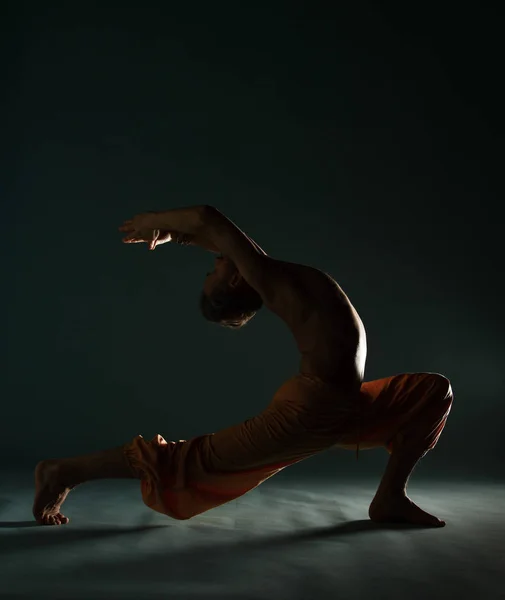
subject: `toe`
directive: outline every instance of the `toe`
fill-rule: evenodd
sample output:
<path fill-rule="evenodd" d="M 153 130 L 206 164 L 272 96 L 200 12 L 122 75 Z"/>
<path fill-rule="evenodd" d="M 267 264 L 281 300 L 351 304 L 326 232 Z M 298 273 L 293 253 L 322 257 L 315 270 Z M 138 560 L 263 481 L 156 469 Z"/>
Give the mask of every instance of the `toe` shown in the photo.
<path fill-rule="evenodd" d="M 443 527 L 445 524 L 445 522 L 441 520 L 437 517 L 432 515 L 429 516 L 431 517 L 427 522 L 430 524 L 437 527 Z"/>
<path fill-rule="evenodd" d="M 44 519 L 43 521 L 45 525 L 54 525 L 59 524 L 56 519 L 56 516 L 54 515 L 47 515 Z"/>
<path fill-rule="evenodd" d="M 59 521 L 60 519 L 60 524 L 66 524 L 70 521 L 69 520 L 67 517 L 60 513 L 58 513 Z"/>

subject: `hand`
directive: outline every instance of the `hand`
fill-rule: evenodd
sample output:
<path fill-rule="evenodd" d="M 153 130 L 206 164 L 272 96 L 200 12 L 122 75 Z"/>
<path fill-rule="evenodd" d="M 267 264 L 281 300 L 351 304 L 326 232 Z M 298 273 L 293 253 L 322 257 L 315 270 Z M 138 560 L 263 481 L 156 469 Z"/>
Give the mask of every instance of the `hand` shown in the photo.
<path fill-rule="evenodd" d="M 137 215 L 131 219 L 124 222 L 118 230 L 128 234 L 122 239 L 123 243 L 139 243 L 144 242 L 148 244 L 150 250 L 154 250 L 157 246 L 169 242 L 173 242 L 185 246 L 190 245 L 199 246 L 214 253 L 219 253 L 222 251 L 202 235 L 198 234 L 183 233 L 159 228 L 163 220 L 158 217 L 164 213 L 149 212 Z"/>
<path fill-rule="evenodd" d="M 155 227 L 156 222 L 153 218 L 157 213 L 144 213 L 134 216 L 132 219 L 124 221 L 123 225 L 118 230 L 128 234 L 122 239 L 123 243 L 140 243 L 144 242 L 148 244 L 150 250 L 154 250 L 159 245 L 163 244 L 172 240 L 172 234 L 167 231 L 163 231 Z"/>

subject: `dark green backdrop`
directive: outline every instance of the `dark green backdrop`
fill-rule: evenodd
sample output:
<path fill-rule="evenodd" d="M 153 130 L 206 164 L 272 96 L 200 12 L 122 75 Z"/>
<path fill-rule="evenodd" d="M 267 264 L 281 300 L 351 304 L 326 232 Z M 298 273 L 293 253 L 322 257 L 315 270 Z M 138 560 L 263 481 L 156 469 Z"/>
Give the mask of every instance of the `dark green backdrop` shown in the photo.
<path fill-rule="evenodd" d="M 122 246 L 117 226 L 136 212 L 206 203 L 220 208 L 274 257 L 311 264 L 332 274 L 344 288 L 364 319 L 369 347 L 366 380 L 408 371 L 440 371 L 452 380 L 455 396 L 453 411 L 437 450 L 426 459 L 437 473 L 499 471 L 503 460 L 504 390 L 499 198 L 497 170 L 502 136 L 494 117 L 497 107 L 495 16 L 488 14 L 476 25 L 471 15 L 422 7 L 399 10 L 394 4 L 352 3 L 340 9 L 305 3 L 189 3 L 175 9 L 171 3 L 41 3 L 17 1 L 3 8 L 2 187 L 3 324 L 1 464 L 31 466 L 39 459 L 92 451 L 124 443 L 138 433 L 181 439 L 216 430 L 252 416 L 269 402 L 278 385 L 297 371 L 298 356 L 287 328 L 264 310 L 241 332 L 224 331 L 204 321 L 197 308 L 202 279 L 213 259 L 202 250 L 166 246 L 150 254 L 144 246 Z M 332 469 L 357 469 L 353 453 L 331 453 Z M 381 452 L 362 454 L 365 466 L 386 458 Z M 311 469 L 325 469 L 330 462 L 313 458 Z"/>

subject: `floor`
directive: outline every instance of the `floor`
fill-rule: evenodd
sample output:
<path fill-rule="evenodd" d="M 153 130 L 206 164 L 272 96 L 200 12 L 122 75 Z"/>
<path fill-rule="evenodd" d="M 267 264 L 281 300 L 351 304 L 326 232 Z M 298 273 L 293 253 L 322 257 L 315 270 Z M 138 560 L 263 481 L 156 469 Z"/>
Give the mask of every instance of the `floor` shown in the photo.
<path fill-rule="evenodd" d="M 485 600 L 505 599 L 505 485 L 498 482 L 410 482 L 409 494 L 413 500 L 448 523 L 444 529 L 422 529 L 397 525 L 378 526 L 367 519 L 367 509 L 376 487 L 376 480 L 327 481 L 320 479 L 273 478 L 240 499 L 185 522 L 175 521 L 151 511 L 141 503 L 137 481 L 93 481 L 71 492 L 63 510 L 72 521 L 64 527 L 39 527 L 31 520 L 32 482 L 29 471 L 4 475 L 0 488 L 0 598 L 21 600 L 100 599 L 148 600 L 155 599 L 228 599 L 322 600 L 329 598 L 351 600 L 360 598 L 424 600 L 462 598 Z"/>

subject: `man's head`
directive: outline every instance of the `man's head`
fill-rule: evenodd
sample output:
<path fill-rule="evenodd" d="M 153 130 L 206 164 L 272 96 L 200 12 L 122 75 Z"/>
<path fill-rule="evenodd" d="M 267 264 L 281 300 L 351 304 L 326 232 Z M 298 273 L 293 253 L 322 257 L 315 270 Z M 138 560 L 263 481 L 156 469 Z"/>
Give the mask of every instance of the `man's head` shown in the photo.
<path fill-rule="evenodd" d="M 233 262 L 219 255 L 215 261 L 215 270 L 207 274 L 200 298 L 200 309 L 204 317 L 208 320 L 219 324 L 223 326 L 236 329 L 241 327 L 249 321 L 261 307 L 263 303 L 260 296 L 241 276 Z"/>

